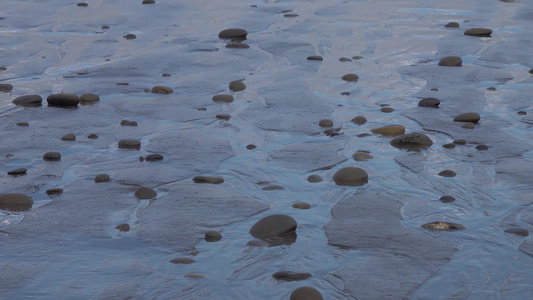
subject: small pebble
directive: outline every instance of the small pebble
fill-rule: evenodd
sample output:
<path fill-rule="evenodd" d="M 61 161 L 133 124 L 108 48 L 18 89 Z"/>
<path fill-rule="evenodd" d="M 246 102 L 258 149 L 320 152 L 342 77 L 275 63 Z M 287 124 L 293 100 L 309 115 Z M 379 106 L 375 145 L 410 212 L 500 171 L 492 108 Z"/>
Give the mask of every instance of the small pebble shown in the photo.
<path fill-rule="evenodd" d="M 338 60 L 341 62 L 350 62 L 353 60 L 351 59 L 346 57 L 342 57 Z"/>
<path fill-rule="evenodd" d="M 322 61 L 323 59 L 323 57 L 321 56 L 309 56 L 308 55 L 307 60 L 313 60 Z"/>
<path fill-rule="evenodd" d="M 466 140 L 464 139 L 457 139 L 453 141 L 454 144 L 459 145 L 464 145 L 466 144 Z"/>
<path fill-rule="evenodd" d="M 321 176 L 317 175 L 310 175 L 309 177 L 308 175 L 307 181 L 311 183 L 315 183 L 322 182 L 323 180 L 323 178 Z"/>
<path fill-rule="evenodd" d="M 247 44 L 238 42 L 236 43 L 230 43 L 225 45 L 226 48 L 233 49 L 247 49 L 251 47 Z"/>
<path fill-rule="evenodd" d="M 138 37 L 134 34 L 127 34 L 122 37 L 128 40 L 135 39 Z"/>
<path fill-rule="evenodd" d="M 98 135 L 94 134 L 90 134 L 86 137 L 89 139 L 98 139 Z"/>
<path fill-rule="evenodd" d="M 213 101 L 219 103 L 230 103 L 234 101 L 234 97 L 232 95 L 226 94 L 217 94 L 219 95 L 214 95 L 212 98 Z"/>
<path fill-rule="evenodd" d="M 224 39 L 242 40 L 246 39 L 248 33 L 246 30 L 238 28 L 229 28 L 231 29 L 226 29 L 221 31 L 218 36 L 219 38 Z"/>
<path fill-rule="evenodd" d="M 490 87 L 488 88 L 487 89 L 487 90 L 492 91 L 496 91 L 496 88 L 494 87 Z"/>
<path fill-rule="evenodd" d="M 508 233 L 514 234 L 516 235 L 523 236 L 525 237 L 529 235 L 529 234 L 528 230 L 521 228 L 509 228 L 511 229 L 506 229 L 505 232 Z"/>
<path fill-rule="evenodd" d="M 96 175 L 94 179 L 95 183 L 109 182 L 110 180 L 110 176 L 106 174 L 98 174 L 100 175 Z"/>
<path fill-rule="evenodd" d="M 290 300 L 322 300 L 324 299 L 322 295 L 317 289 L 310 287 L 301 287 L 296 289 L 292 292 L 290 296 Z"/>
<path fill-rule="evenodd" d="M 308 203 L 304 202 L 299 202 L 292 204 L 293 209 L 294 208 L 301 209 L 310 209 L 311 207 L 312 206 Z"/>
<path fill-rule="evenodd" d="M 381 112 L 386 113 L 391 113 L 395 110 L 393 108 L 389 107 L 382 107 L 380 110 Z"/>
<path fill-rule="evenodd" d="M 221 176 L 203 176 L 199 175 L 201 176 L 194 176 L 193 178 L 193 182 L 198 183 L 199 183 L 220 184 L 224 182 L 224 178 Z"/>
<path fill-rule="evenodd" d="M 466 30 L 464 33 L 464 35 L 474 36 L 481 37 L 491 37 L 492 31 L 491 29 L 485 28 L 473 28 Z"/>
<path fill-rule="evenodd" d="M 231 119 L 231 116 L 227 114 L 218 114 L 215 116 L 218 120 L 219 119 L 227 121 Z"/>
<path fill-rule="evenodd" d="M 171 77 L 171 74 L 169 73 L 163 73 L 162 76 L 165 77 Z"/>
<path fill-rule="evenodd" d="M 477 144 L 476 149 L 480 151 L 484 151 L 489 149 L 489 147 L 485 145 L 478 145 Z"/>
<path fill-rule="evenodd" d="M 118 148 L 121 149 L 134 149 L 139 150 L 141 146 L 141 142 L 139 140 L 131 139 L 123 139 L 118 142 Z"/>
<path fill-rule="evenodd" d="M 232 81 L 231 83 L 230 81 L 229 88 L 230 90 L 235 92 L 242 91 L 246 89 L 246 85 L 241 81 Z"/>
<path fill-rule="evenodd" d="M 155 0 L 143 0 L 142 3 L 143 4 L 155 4 Z"/>
<path fill-rule="evenodd" d="M 51 188 L 46 190 L 46 194 L 50 196 L 54 195 L 58 195 L 63 193 L 63 189 L 61 188 Z"/>
<path fill-rule="evenodd" d="M 453 143 L 449 143 L 442 145 L 442 147 L 448 149 L 452 149 L 456 147 L 457 146 Z"/>
<path fill-rule="evenodd" d="M 441 59 L 438 64 L 439 66 L 454 67 L 458 67 L 462 66 L 462 60 L 460 57 L 456 56 L 449 56 Z"/>
<path fill-rule="evenodd" d="M 458 28 L 461 26 L 456 22 L 450 22 L 446 24 L 445 27 L 452 28 Z"/>
<path fill-rule="evenodd" d="M 177 264 L 191 264 L 197 261 L 191 258 L 186 258 L 182 257 L 180 258 L 176 258 L 169 260 L 170 263 Z"/>
<path fill-rule="evenodd" d="M 208 242 L 216 242 L 220 240 L 221 240 L 222 236 L 220 232 L 216 231 L 209 231 L 205 233 L 205 240 Z"/>
<path fill-rule="evenodd" d="M 471 122 L 467 122 L 465 123 L 460 127 L 467 129 L 473 129 L 475 128 L 475 124 Z"/>
<path fill-rule="evenodd" d="M 120 124 L 122 126 L 138 126 L 137 122 L 136 121 L 122 120 Z"/>
<path fill-rule="evenodd" d="M 76 135 L 72 133 L 70 133 L 63 135 L 61 138 L 61 140 L 66 141 L 74 141 L 76 139 Z"/>
<path fill-rule="evenodd" d="M 351 122 L 352 122 L 357 125 L 362 125 L 366 123 L 367 121 L 367 119 L 363 116 L 357 116 L 352 119 L 351 118 Z"/>
<path fill-rule="evenodd" d="M 20 127 L 25 127 L 29 126 L 29 123 L 27 122 L 17 122 L 16 125 Z"/>
<path fill-rule="evenodd" d="M 163 86 L 155 86 L 151 89 L 151 93 L 160 94 L 168 94 L 173 93 L 174 90 L 172 88 Z"/>
<path fill-rule="evenodd" d="M 145 157 L 146 161 L 152 162 L 156 161 L 160 161 L 164 159 L 164 157 L 160 154 L 151 154 Z"/>
<path fill-rule="evenodd" d="M 357 82 L 359 80 L 359 76 L 355 74 L 349 73 L 351 74 L 347 74 L 343 76 L 342 75 L 342 80 L 349 82 Z"/>
<path fill-rule="evenodd" d="M 246 149 L 251 150 L 258 148 L 257 147 L 257 146 L 253 144 L 250 144 L 246 146 Z"/>
<path fill-rule="evenodd" d="M 78 3 L 77 6 L 80 7 L 86 7 L 89 5 L 86 3 Z"/>
<path fill-rule="evenodd" d="M 268 185 L 270 186 L 266 186 L 261 189 L 267 191 L 278 190 L 284 190 L 284 187 L 283 187 L 279 185 Z"/>
<path fill-rule="evenodd" d="M 26 168 L 17 168 L 19 169 L 12 170 L 7 172 L 8 175 L 18 176 L 26 174 L 27 170 Z"/>
<path fill-rule="evenodd" d="M 456 175 L 456 173 L 454 171 L 450 170 L 444 170 L 440 172 L 439 171 L 438 175 L 444 177 L 455 177 Z"/>
<path fill-rule="evenodd" d="M 58 152 L 48 152 L 43 155 L 43 160 L 50 161 L 57 161 L 61 160 L 61 154 Z"/>
<path fill-rule="evenodd" d="M 520 115 L 527 115 L 527 112 L 523 111 L 518 111 L 517 114 Z"/>
<path fill-rule="evenodd" d="M 115 227 L 117 229 L 121 232 L 128 232 L 130 229 L 130 225 L 126 223 L 122 223 L 124 224 L 120 224 Z"/>
<path fill-rule="evenodd" d="M 333 125 L 333 121 L 328 119 L 324 119 L 319 121 L 319 126 L 325 128 L 332 127 Z"/>
<path fill-rule="evenodd" d="M 450 203 L 456 200 L 455 199 L 453 196 L 446 195 L 441 197 L 440 198 L 439 200 L 444 203 Z"/>

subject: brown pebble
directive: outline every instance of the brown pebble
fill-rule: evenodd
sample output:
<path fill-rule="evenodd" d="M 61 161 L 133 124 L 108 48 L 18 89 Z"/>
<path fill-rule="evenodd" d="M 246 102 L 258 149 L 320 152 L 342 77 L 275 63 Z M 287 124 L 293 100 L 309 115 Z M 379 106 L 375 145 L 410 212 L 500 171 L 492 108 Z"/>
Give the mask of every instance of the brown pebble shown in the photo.
<path fill-rule="evenodd" d="M 63 135 L 61 138 L 61 140 L 66 141 L 74 141 L 76 139 L 76 135 L 72 133 L 70 133 Z"/>
<path fill-rule="evenodd" d="M 63 189 L 61 188 L 53 188 L 46 190 L 46 194 L 49 196 L 62 194 L 63 193 Z"/>
<path fill-rule="evenodd" d="M 478 145 L 477 144 L 476 149 L 480 151 L 484 151 L 489 149 L 489 147 L 485 145 Z"/>
<path fill-rule="evenodd" d="M 529 234 L 528 230 L 521 228 L 510 228 L 505 230 L 506 233 L 509 233 L 525 237 L 529 235 Z"/>
<path fill-rule="evenodd" d="M 169 73 L 163 73 L 162 76 L 165 77 L 171 77 L 171 74 Z"/>
<path fill-rule="evenodd" d="M 334 181 L 336 185 L 343 186 L 362 186 L 368 183 L 368 173 L 364 170 L 360 168 L 354 167 L 346 167 L 340 169 L 334 173 L 333 177 L 333 181 Z"/>
<path fill-rule="evenodd" d="M 430 91 L 438 91 L 438 88 L 431 88 Z"/>
<path fill-rule="evenodd" d="M 439 200 L 444 203 L 450 203 L 456 200 L 455 199 L 453 196 L 446 195 L 441 197 L 440 198 Z"/>
<path fill-rule="evenodd" d="M 177 264 L 191 264 L 197 261 L 191 258 L 181 257 L 180 258 L 176 258 L 169 260 L 170 263 Z"/>
<path fill-rule="evenodd" d="M 290 300 L 322 300 L 324 299 L 322 295 L 317 289 L 310 287 L 301 287 L 296 289 L 292 292 L 290 296 Z"/>
<path fill-rule="evenodd" d="M 143 4 L 155 4 L 155 0 L 143 0 L 142 3 Z"/>
<path fill-rule="evenodd" d="M 139 150 L 141 146 L 141 142 L 139 140 L 131 139 L 123 139 L 118 142 L 118 148 L 121 149 L 134 149 Z"/>
<path fill-rule="evenodd" d="M 219 38 L 224 39 L 238 39 L 236 40 L 246 39 L 248 33 L 246 30 L 238 28 L 229 28 L 231 29 L 226 29 L 221 31 L 218 36 Z"/>
<path fill-rule="evenodd" d="M 205 275 L 198 274 L 194 273 L 189 273 L 183 276 L 187 278 L 200 279 L 205 278 Z"/>
<path fill-rule="evenodd" d="M 457 146 L 453 143 L 449 143 L 442 145 L 442 147 L 448 149 L 452 149 L 456 147 Z"/>
<path fill-rule="evenodd" d="M 307 181 L 311 183 L 315 183 L 322 182 L 323 180 L 323 178 L 321 176 L 317 175 L 310 175 L 309 177 L 308 175 Z"/>
<path fill-rule="evenodd" d="M 362 56 L 353 56 L 352 59 L 357 60 L 359 60 L 363 58 Z"/>
<path fill-rule="evenodd" d="M 258 247 L 262 247 L 269 246 L 269 243 L 265 241 L 257 239 L 253 239 L 255 240 L 248 241 L 247 244 L 249 246 Z"/>
<path fill-rule="evenodd" d="M 464 33 L 464 35 L 474 36 L 481 37 L 491 37 L 492 31 L 491 29 L 485 28 L 473 28 L 466 30 Z"/>
<path fill-rule="evenodd" d="M 94 94 L 82 94 L 84 95 L 80 96 L 80 102 L 83 103 L 87 104 L 88 103 L 95 102 L 100 100 L 100 97 L 98 95 Z"/>
<path fill-rule="evenodd" d="M 527 112 L 523 111 L 518 111 L 517 114 L 520 115 L 527 115 Z"/>
<path fill-rule="evenodd" d="M 308 55 L 307 60 L 311 60 L 322 61 L 323 59 L 323 57 L 321 56 L 309 56 Z"/>
<path fill-rule="evenodd" d="M 193 178 L 193 182 L 198 183 L 199 183 L 220 184 L 224 182 L 224 178 L 221 176 L 206 176 L 201 175 L 197 176 L 194 176 Z"/>
<path fill-rule="evenodd" d="M 17 176 L 18 176 L 26 174 L 27 170 L 26 168 L 17 168 L 19 169 L 12 170 L 7 172 L 8 175 Z"/>
<path fill-rule="evenodd" d="M 324 119 L 319 121 L 319 126 L 325 128 L 332 127 L 333 125 L 333 121 L 328 119 Z"/>
<path fill-rule="evenodd" d="M 25 127 L 29 126 L 29 123 L 27 122 L 17 122 L 16 125 L 21 127 Z"/>
<path fill-rule="evenodd" d="M 110 26 L 106 25 L 102 25 L 104 26 L 101 26 L 101 29 L 105 30 L 110 29 Z"/>
<path fill-rule="evenodd" d="M 219 119 L 227 121 L 231 119 L 231 116 L 227 114 L 218 114 L 215 116 L 218 120 Z"/>
<path fill-rule="evenodd" d="M 342 80 L 349 82 L 357 82 L 359 80 L 359 76 L 355 74 L 349 73 L 351 74 L 344 74 L 346 75 L 342 76 Z"/>
<path fill-rule="evenodd" d="M 292 203 L 292 207 L 298 209 L 310 209 L 311 207 L 312 206 L 308 203 L 304 202 L 298 202 L 293 204 Z"/>
<path fill-rule="evenodd" d="M 233 49 L 247 49 L 251 47 L 247 44 L 243 43 L 238 42 L 240 43 L 230 43 L 225 45 L 226 48 Z"/>
<path fill-rule="evenodd" d="M 204 237 L 207 242 L 216 242 L 220 240 L 221 240 L 222 236 L 220 232 L 216 231 L 209 231 L 205 233 L 205 237 Z"/>
<path fill-rule="evenodd" d="M 456 56 L 448 56 L 441 59 L 438 64 L 439 66 L 454 67 L 458 67 L 462 66 L 462 60 L 460 57 Z"/>
<path fill-rule="evenodd" d="M 459 145 L 464 145 L 466 144 L 466 140 L 464 139 L 457 139 L 453 141 L 454 144 Z"/>
<path fill-rule="evenodd" d="M 156 161 L 160 161 L 164 159 L 163 155 L 159 154 L 151 154 L 145 157 L 146 161 L 152 162 Z"/>
<path fill-rule="evenodd" d="M 136 126 L 138 125 L 136 121 L 122 120 L 120 123 L 121 126 Z"/>
<path fill-rule="evenodd" d="M 128 232 L 130 229 L 130 225 L 126 223 L 122 223 L 124 224 L 120 224 L 115 227 L 117 229 L 121 232 Z"/>
<path fill-rule="evenodd" d="M 268 185 L 270 186 L 266 186 L 261 189 L 267 191 L 278 190 L 284 190 L 284 187 L 283 187 L 279 185 Z"/>
<path fill-rule="evenodd" d="M 357 125 L 362 125 L 366 123 L 367 121 L 367 119 L 363 116 L 357 116 L 352 119 L 351 118 L 351 122 Z"/>
<path fill-rule="evenodd" d="M 353 60 L 351 59 L 346 57 L 342 57 L 338 60 L 341 62 L 350 62 Z"/>
<path fill-rule="evenodd" d="M 137 189 L 135 193 L 136 198 L 141 199 L 151 199 L 156 197 L 157 196 L 157 192 L 150 188 L 145 187 L 141 187 Z"/>
<path fill-rule="evenodd" d="M 226 94 L 217 94 L 219 95 L 214 95 L 212 98 L 213 101 L 219 103 L 230 103 L 234 101 L 234 97 L 232 95 Z"/>
<path fill-rule="evenodd" d="M 48 152 L 43 155 L 43 160 L 50 161 L 57 161 L 61 160 L 61 154 L 58 152 Z"/>
<path fill-rule="evenodd" d="M 458 28 L 461 26 L 456 22 L 450 22 L 446 24 L 445 27 L 452 28 Z"/>
<path fill-rule="evenodd" d="M 100 175 L 96 175 L 94 179 L 95 183 L 109 182 L 110 180 L 110 176 L 106 174 L 98 174 Z"/>
<path fill-rule="evenodd" d="M 129 86 L 129 83 L 125 82 L 118 82 L 120 83 L 116 83 L 116 85 L 123 86 Z"/>
<path fill-rule="evenodd" d="M 389 107 L 382 107 L 380 110 L 381 112 L 386 113 L 391 113 L 395 110 L 393 108 Z"/>
<path fill-rule="evenodd" d="M 438 175 L 444 177 L 455 177 L 456 175 L 456 173 L 454 171 L 450 170 L 444 170 L 440 172 L 439 171 Z"/>
<path fill-rule="evenodd" d="M 253 144 L 250 144 L 246 146 L 246 149 L 251 150 L 258 148 L 257 147 L 257 146 Z"/>
<path fill-rule="evenodd" d="M 89 139 L 98 139 L 98 135 L 94 134 L 90 134 L 86 137 Z"/>
<path fill-rule="evenodd" d="M 467 129 L 473 129 L 475 128 L 475 124 L 471 122 L 467 122 L 465 123 L 460 127 Z"/>
<path fill-rule="evenodd" d="M 287 18 L 292 18 L 297 17 L 300 15 L 293 13 L 289 14 L 284 14 L 283 16 Z"/>
<path fill-rule="evenodd" d="M 174 90 L 172 88 L 163 86 L 155 86 L 151 89 L 151 93 L 160 94 L 169 94 L 173 93 Z"/>
<path fill-rule="evenodd" d="M 492 91 L 496 91 L 496 88 L 494 87 L 490 87 L 488 88 L 487 89 L 487 90 Z"/>
<path fill-rule="evenodd" d="M 127 34 L 123 36 L 124 38 L 128 40 L 135 39 L 138 37 L 134 34 Z"/>
<path fill-rule="evenodd" d="M 241 81 L 232 81 L 231 83 L 230 81 L 229 88 L 230 90 L 235 92 L 242 91 L 246 89 L 246 85 Z"/>

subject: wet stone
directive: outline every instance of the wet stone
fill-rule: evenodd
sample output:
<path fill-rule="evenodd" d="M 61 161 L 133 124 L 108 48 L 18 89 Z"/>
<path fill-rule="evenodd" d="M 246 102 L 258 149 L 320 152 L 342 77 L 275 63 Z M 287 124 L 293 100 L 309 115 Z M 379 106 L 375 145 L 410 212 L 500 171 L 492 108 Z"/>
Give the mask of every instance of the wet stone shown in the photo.
<path fill-rule="evenodd" d="M 50 196 L 58 195 L 63 193 L 63 189 L 61 188 L 50 188 L 52 189 L 47 189 L 46 192 L 47 195 Z"/>
<path fill-rule="evenodd" d="M 162 76 L 165 77 L 171 77 L 171 74 L 169 73 L 163 73 Z"/>
<path fill-rule="evenodd" d="M 435 108 L 439 107 L 440 103 L 440 100 L 436 98 L 430 97 L 426 98 L 424 98 L 418 102 L 418 106 L 421 107 L 428 107 Z"/>
<path fill-rule="evenodd" d="M 96 175 L 94 179 L 95 183 L 109 182 L 110 180 L 110 176 L 106 174 L 98 174 L 100 175 Z"/>
<path fill-rule="evenodd" d="M 448 149 L 452 149 L 456 147 L 457 146 L 453 143 L 449 143 L 442 145 L 442 147 Z"/>
<path fill-rule="evenodd" d="M 135 39 L 138 37 L 134 34 L 127 34 L 122 37 L 128 40 Z"/>
<path fill-rule="evenodd" d="M 323 178 L 321 176 L 317 175 L 310 175 L 309 177 L 308 175 L 307 181 L 311 183 L 315 183 L 322 182 L 323 180 Z"/>
<path fill-rule="evenodd" d="M 106 25 L 104 25 L 100 27 L 102 28 L 100 29 L 105 30 L 110 29 L 110 26 Z"/>
<path fill-rule="evenodd" d="M 496 91 L 496 88 L 494 87 L 490 87 L 486 89 L 489 91 Z"/>
<path fill-rule="evenodd" d="M 222 176 L 204 176 L 200 175 L 198 176 L 194 176 L 193 178 L 193 182 L 198 183 L 199 183 L 220 184 L 224 182 L 224 180 Z"/>
<path fill-rule="evenodd" d="M 264 187 L 263 186 L 262 190 L 267 191 L 280 190 L 284 190 L 284 187 L 283 187 L 279 185 L 269 185 Z"/>
<path fill-rule="evenodd" d="M 441 197 L 440 198 L 439 200 L 443 203 L 450 203 L 456 200 L 455 199 L 453 196 L 446 195 Z"/>
<path fill-rule="evenodd" d="M 28 107 L 32 107 L 41 106 L 42 104 L 42 97 L 39 95 L 23 95 L 25 96 L 20 96 L 16 98 L 11 102 L 16 105 Z"/>
<path fill-rule="evenodd" d="M 6 92 L 6 93 L 11 91 L 13 88 L 14 87 L 10 84 L 0 84 L 0 92 Z"/>
<path fill-rule="evenodd" d="M 205 278 L 205 275 L 193 273 L 189 273 L 183 276 L 187 278 L 200 279 Z"/>
<path fill-rule="evenodd" d="M 520 115 L 527 115 L 527 112 L 525 111 L 518 111 L 517 114 Z"/>
<path fill-rule="evenodd" d="M 226 44 L 225 47 L 231 49 L 247 49 L 251 47 L 247 44 L 243 43 L 228 43 L 230 44 Z"/>
<path fill-rule="evenodd" d="M 89 139 L 98 139 L 98 135 L 94 134 L 90 134 L 86 137 Z"/>
<path fill-rule="evenodd" d="M 17 168 L 19 169 L 12 170 L 7 172 L 8 175 L 17 176 L 18 176 L 26 174 L 27 170 L 26 168 Z"/>
<path fill-rule="evenodd" d="M 325 130 L 324 129 L 324 134 L 326 134 L 326 135 L 331 137 L 335 136 L 340 135 L 340 132 L 341 128 L 329 128 Z"/>
<path fill-rule="evenodd" d="M 417 150 L 423 148 L 430 147 L 433 143 L 431 139 L 427 135 L 420 133 L 416 133 L 405 134 L 397 137 L 390 142 L 393 147 L 400 148 L 404 148 L 408 150 Z"/>
<path fill-rule="evenodd" d="M 0 209 L 4 210 L 15 211 L 25 211 L 31 208 L 33 204 L 33 200 L 28 196 L 24 194 L 16 193 L 11 194 L 4 194 L 0 195 Z"/>
<path fill-rule="evenodd" d="M 319 126 L 325 128 L 332 127 L 333 125 L 333 121 L 328 119 L 324 119 L 319 121 Z"/>
<path fill-rule="evenodd" d="M 349 74 L 344 74 L 346 75 L 342 76 L 342 80 L 349 82 L 357 82 L 359 80 L 359 76 L 355 74 L 351 73 Z"/>
<path fill-rule="evenodd" d="M 205 237 L 204 237 L 207 242 L 216 242 L 220 240 L 221 240 L 222 236 L 220 232 L 216 231 L 209 231 L 205 233 Z"/>
<path fill-rule="evenodd" d="M 238 28 L 229 28 L 231 29 L 226 29 L 221 31 L 218 35 L 219 38 L 224 39 L 246 39 L 247 35 L 248 34 L 246 30 Z"/>
<path fill-rule="evenodd" d="M 304 202 L 297 202 L 292 205 L 293 208 L 300 209 L 310 209 L 311 207 L 312 206 L 308 203 Z"/>
<path fill-rule="evenodd" d="M 143 0 L 142 3 L 143 4 L 155 4 L 155 0 Z"/>
<path fill-rule="evenodd" d="M 457 139 L 453 141 L 454 144 L 459 145 L 466 145 L 466 140 L 464 139 Z"/>
<path fill-rule="evenodd" d="M 456 175 L 456 173 L 454 171 L 450 170 L 444 170 L 440 172 L 439 171 L 438 175 L 444 177 L 455 177 Z"/>
<path fill-rule="evenodd" d="M 122 120 L 120 123 L 121 126 L 138 126 L 138 125 L 136 121 Z"/>
<path fill-rule="evenodd" d="M 151 89 L 151 93 L 160 94 L 168 94 L 173 93 L 174 90 L 172 88 L 163 86 L 155 86 Z"/>
<path fill-rule="evenodd" d="M 298 272 L 288 271 L 278 271 L 272 275 L 273 278 L 279 281 L 286 281 L 288 282 L 305 280 L 313 276 L 309 273 Z"/>
<path fill-rule="evenodd" d="M 368 181 L 368 175 L 366 171 L 362 169 L 355 167 L 345 167 L 335 172 L 333 176 L 333 180 L 336 185 L 343 186 L 360 186 L 365 185 Z"/>
<path fill-rule="evenodd" d="M 308 55 L 307 60 L 311 60 L 322 61 L 323 59 L 323 57 L 321 56 L 309 56 Z"/>
<path fill-rule="evenodd" d="M 100 100 L 100 98 L 99 96 L 95 94 L 90 94 L 84 94 L 80 96 L 80 102 L 83 103 L 88 103 L 95 102 Z"/>
<path fill-rule="evenodd" d="M 120 83 L 116 83 L 116 85 L 123 86 L 129 86 L 129 83 L 127 82 L 118 82 Z"/>
<path fill-rule="evenodd" d="M 366 123 L 367 121 L 367 119 L 363 116 L 357 116 L 353 118 L 352 117 L 351 122 L 357 125 L 362 125 Z"/>
<path fill-rule="evenodd" d="M 231 119 L 231 116 L 227 114 L 218 114 L 215 116 L 218 120 L 219 119 L 227 121 Z"/>
<path fill-rule="evenodd" d="M 521 228 L 508 228 L 510 229 L 506 229 L 504 232 L 521 236 L 525 237 L 529 235 L 529 234 L 528 230 Z"/>
<path fill-rule="evenodd" d="M 29 123 L 27 122 L 17 122 L 16 125 L 21 127 L 25 127 L 29 126 Z"/>
<path fill-rule="evenodd" d="M 460 57 L 456 56 L 448 56 L 441 59 L 438 64 L 440 66 L 454 67 L 458 67 L 462 66 L 462 60 Z"/>
<path fill-rule="evenodd" d="M 281 237 L 290 233 L 295 232 L 297 226 L 297 222 L 291 217 L 286 215 L 280 214 L 275 214 L 263 218 L 256 222 L 251 228 L 249 232 L 254 237 L 262 240 L 266 240 L 273 237 Z"/>
<path fill-rule="evenodd" d="M 53 94 L 47 97 L 47 101 L 49 106 L 64 107 L 73 107 L 77 106 L 80 101 L 79 97 L 77 95 L 68 93 L 63 93 L 59 94 Z"/>
<path fill-rule="evenodd" d="M 380 110 L 381 112 L 386 113 L 391 113 L 395 110 L 393 108 L 389 107 L 382 107 Z"/>
<path fill-rule="evenodd" d="M 352 155 L 352 158 L 356 161 L 365 161 L 373 158 L 374 157 L 370 154 L 364 151 L 358 151 Z"/>
<path fill-rule="evenodd" d="M 141 142 L 139 140 L 131 139 L 123 139 L 118 142 L 118 148 L 123 149 L 134 149 L 139 150 L 141 146 Z"/>
<path fill-rule="evenodd" d="M 43 160 L 50 161 L 57 161 L 61 160 L 61 154 L 58 152 L 48 152 L 43 155 Z"/>
<path fill-rule="evenodd" d="M 226 94 L 217 94 L 219 95 L 214 95 L 212 98 L 213 101 L 219 103 L 230 103 L 234 101 L 234 97 L 232 95 Z"/>
<path fill-rule="evenodd" d="M 349 92 L 341 92 L 341 95 L 346 96 L 348 96 L 352 94 Z"/>
<path fill-rule="evenodd" d="M 338 60 L 341 62 L 350 62 L 353 60 L 351 59 L 346 57 L 342 57 Z"/>
<path fill-rule="evenodd" d="M 477 123 L 480 119 L 480 115 L 476 113 L 472 112 L 468 112 L 470 113 L 463 113 L 459 115 L 456 116 L 453 120 L 453 121 L 458 122 L 468 122 Z"/>
<path fill-rule="evenodd" d="M 384 126 L 377 128 L 371 129 L 371 132 L 380 134 L 385 135 L 394 135 L 403 134 L 405 131 L 405 127 L 402 125 L 394 124 L 396 125 L 390 125 Z"/>
<path fill-rule="evenodd" d="M 477 144 L 476 149 L 480 151 L 484 151 L 489 149 L 489 147 L 485 145 L 478 145 Z"/>
<path fill-rule="evenodd" d="M 293 13 L 289 13 L 291 14 L 284 14 L 283 16 L 287 18 L 292 18 L 297 17 L 300 15 Z"/>
<path fill-rule="evenodd" d="M 471 122 L 466 122 L 460 127 L 467 129 L 473 129 L 475 128 L 475 124 Z"/>
<path fill-rule="evenodd" d="M 171 263 L 176 264 L 191 264 L 195 262 L 196 262 L 196 260 L 191 258 L 181 257 L 179 258 L 174 258 L 168 261 Z"/>
<path fill-rule="evenodd" d="M 77 6 L 80 7 L 86 7 L 89 5 L 86 3 L 78 3 Z"/>
<path fill-rule="evenodd" d="M 63 135 L 61 138 L 61 140 L 66 141 L 75 141 L 76 137 L 76 135 L 72 133 L 70 133 Z"/>
<path fill-rule="evenodd" d="M 130 229 L 130 225 L 126 223 L 122 223 L 124 224 L 120 224 L 115 227 L 115 228 L 121 232 L 128 232 Z"/>
<path fill-rule="evenodd" d="M 241 81 L 232 81 L 231 83 L 230 81 L 229 88 L 230 90 L 235 92 L 242 91 L 246 89 L 246 85 Z"/>
<path fill-rule="evenodd" d="M 359 60 L 365 57 L 360 56 L 353 56 L 352 59 L 357 60 Z"/>
<path fill-rule="evenodd" d="M 137 189 L 135 193 L 135 197 L 139 199 L 152 199 L 156 197 L 157 196 L 157 192 L 154 190 L 150 188 L 145 187 L 141 187 Z"/>
<path fill-rule="evenodd" d="M 427 223 L 421 226 L 422 227 L 430 230 L 441 231 L 448 231 L 461 230 L 465 228 L 464 226 L 459 224 L 447 222 L 438 221 L 436 222 Z"/>
<path fill-rule="evenodd" d="M 160 154 L 151 154 L 147 156 L 146 155 L 145 160 L 151 162 L 160 161 L 164 159 L 164 157 Z"/>
<path fill-rule="evenodd" d="M 317 289 L 310 287 L 301 287 L 296 289 L 292 292 L 290 296 L 290 300 L 322 300 L 324 299 L 322 295 Z"/>
<path fill-rule="evenodd" d="M 445 27 L 450 28 L 458 28 L 461 26 L 456 22 L 450 22 L 446 24 Z"/>
<path fill-rule="evenodd" d="M 246 146 L 246 149 L 251 150 L 255 149 L 258 147 L 256 145 L 250 144 Z"/>
<path fill-rule="evenodd" d="M 529 72 L 531 74 L 533 74 L 533 69 L 530 69 Z"/>
<path fill-rule="evenodd" d="M 485 28 L 473 28 L 466 30 L 464 33 L 464 35 L 474 36 L 481 37 L 491 37 L 492 31 L 491 29 Z"/>

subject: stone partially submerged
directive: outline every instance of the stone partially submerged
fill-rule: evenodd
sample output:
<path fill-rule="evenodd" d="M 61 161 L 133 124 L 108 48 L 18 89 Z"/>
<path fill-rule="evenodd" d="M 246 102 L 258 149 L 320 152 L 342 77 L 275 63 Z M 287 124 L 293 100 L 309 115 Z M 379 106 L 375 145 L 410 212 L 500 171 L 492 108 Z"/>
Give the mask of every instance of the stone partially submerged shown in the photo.
<path fill-rule="evenodd" d="M 12 211 L 25 211 L 31 208 L 33 204 L 33 200 L 28 195 L 22 194 L 14 193 L 16 194 L 4 194 L 0 195 L 0 209 Z"/>
<path fill-rule="evenodd" d="M 393 147 L 400 148 L 404 148 L 408 150 L 418 150 L 424 148 L 430 147 L 433 143 L 431 139 L 427 135 L 420 133 L 414 132 L 416 133 L 405 134 L 397 137 L 390 142 Z"/>

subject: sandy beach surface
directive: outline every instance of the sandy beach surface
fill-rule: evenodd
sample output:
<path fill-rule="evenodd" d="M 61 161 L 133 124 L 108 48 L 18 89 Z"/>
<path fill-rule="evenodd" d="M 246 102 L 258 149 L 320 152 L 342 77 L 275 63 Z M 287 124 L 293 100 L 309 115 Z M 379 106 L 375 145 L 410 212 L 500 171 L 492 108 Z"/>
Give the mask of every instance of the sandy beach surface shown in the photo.
<path fill-rule="evenodd" d="M 531 93 L 533 89 L 533 0 L 457 0 L 251 1 L 163 0 L 25 1 L 3 0 L 0 9 L 0 299 L 526 299 L 533 294 L 533 208 L 533 117 Z"/>

